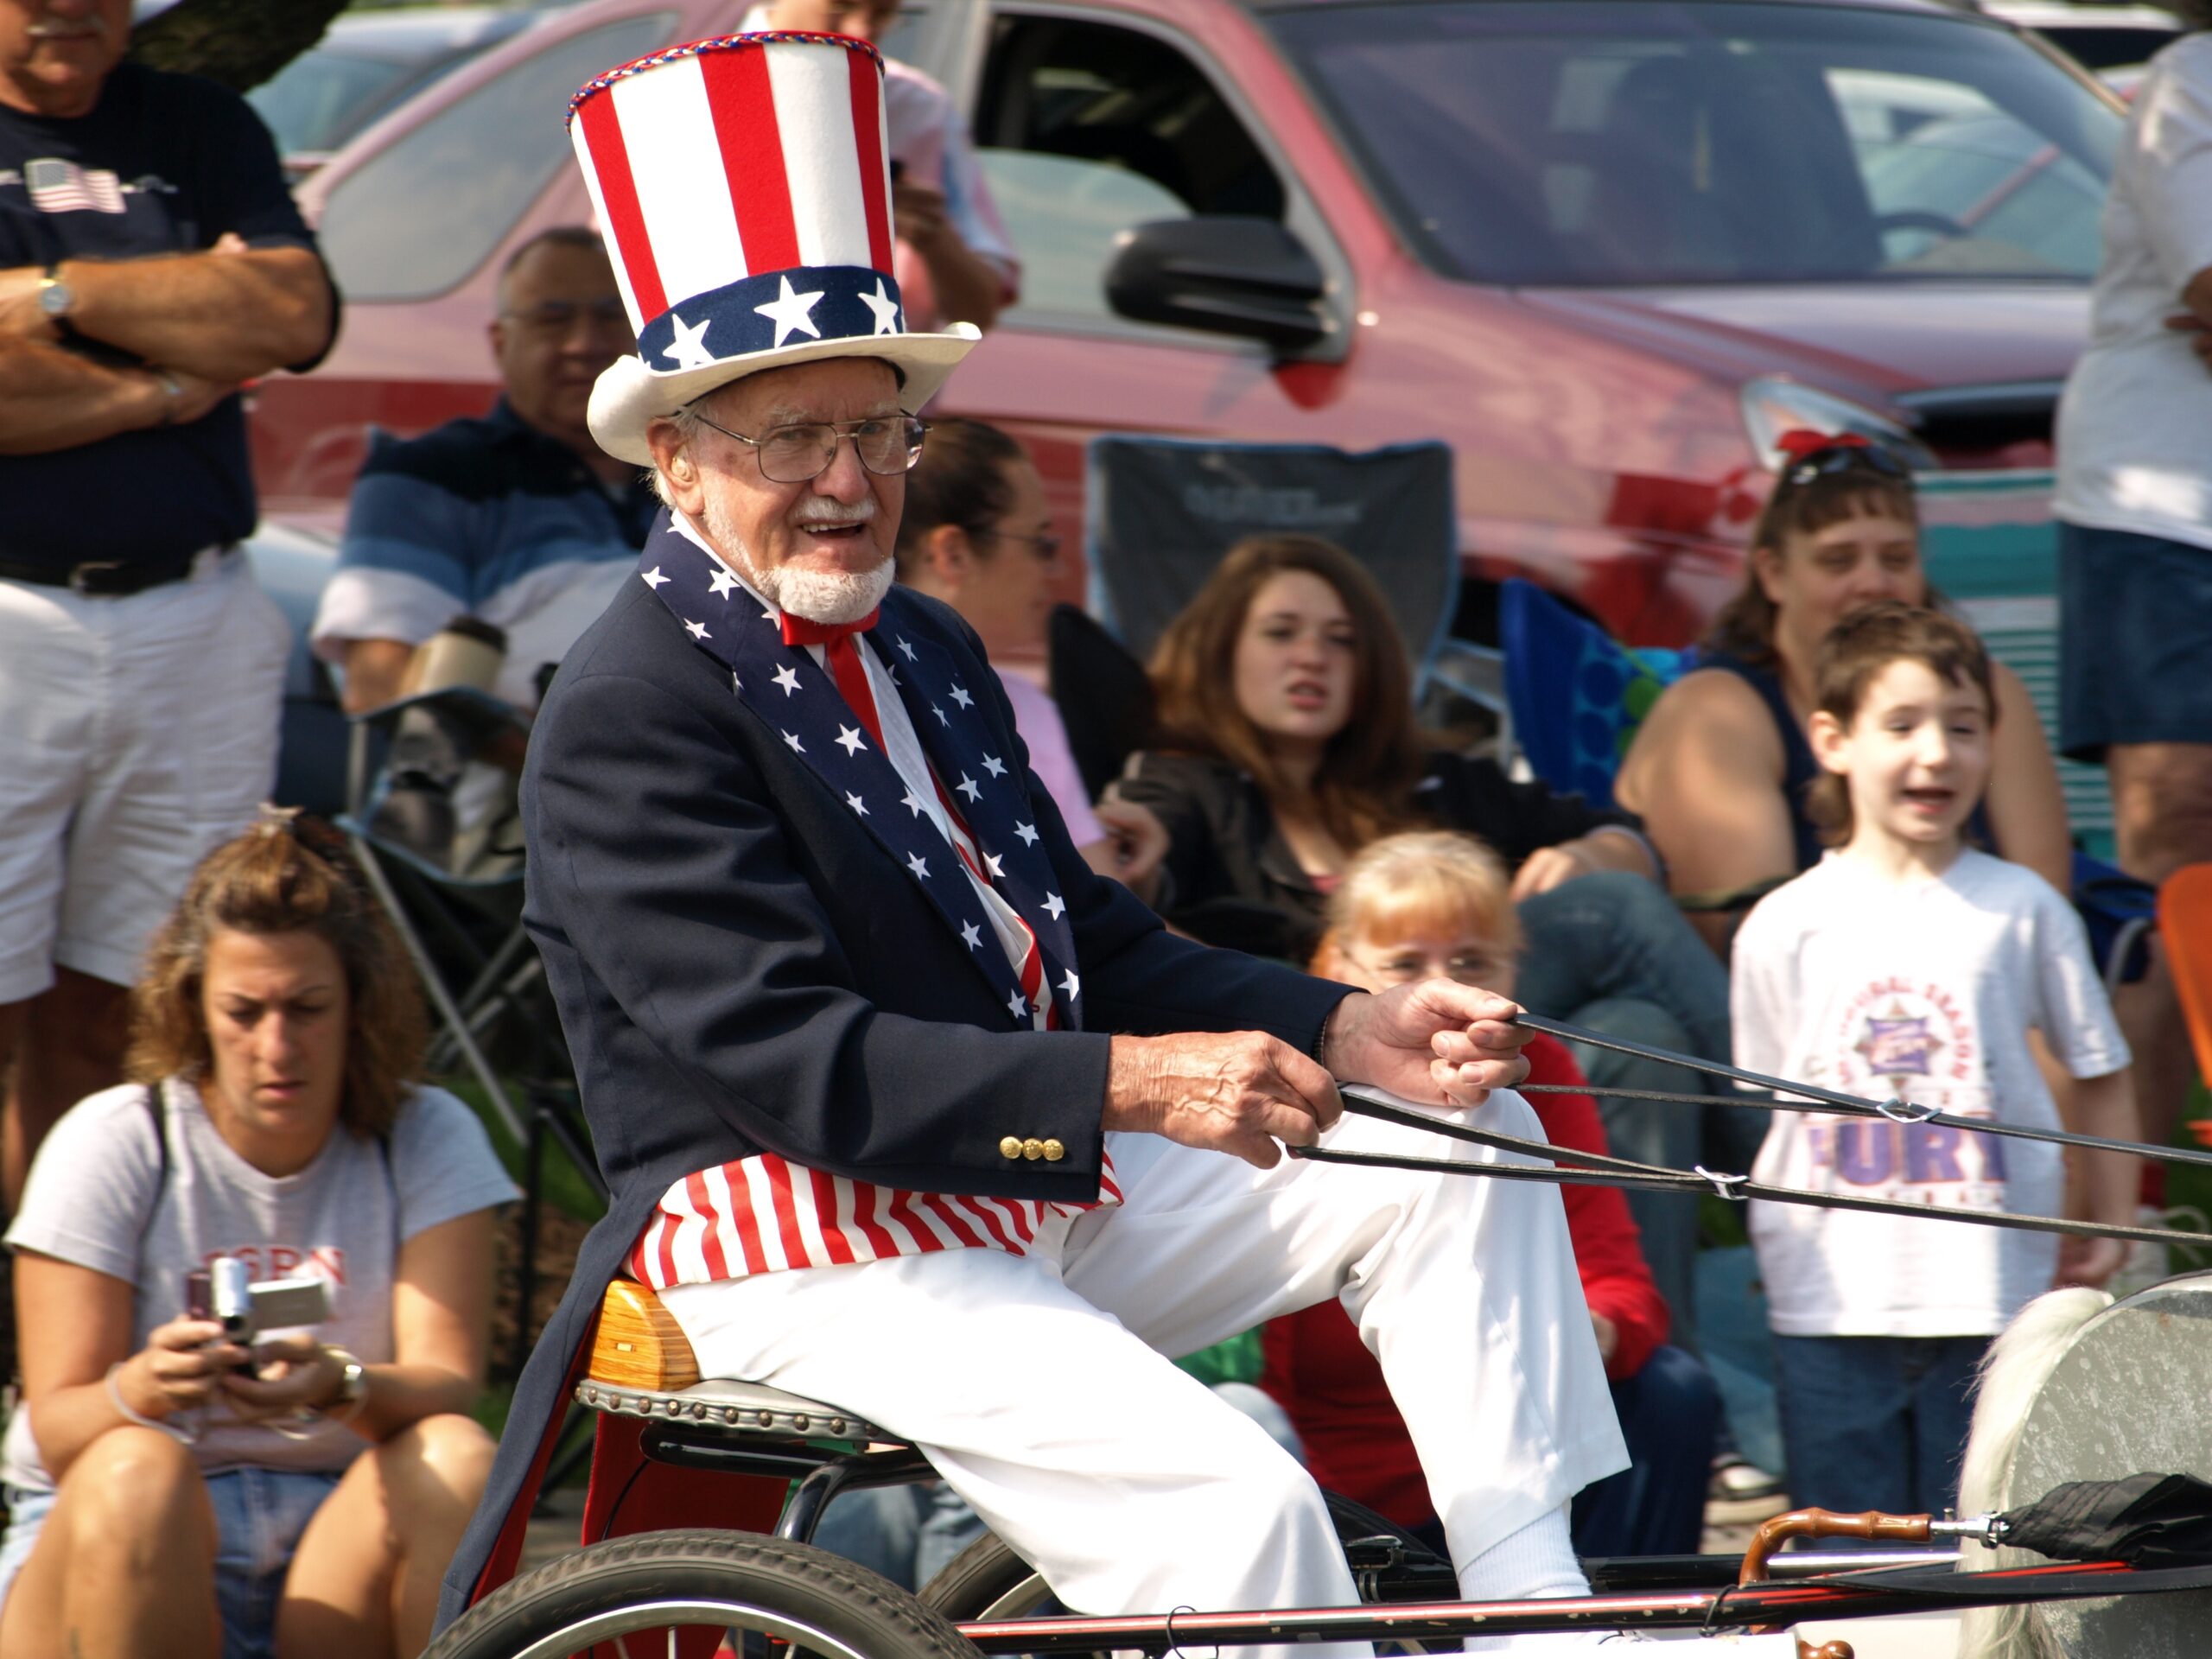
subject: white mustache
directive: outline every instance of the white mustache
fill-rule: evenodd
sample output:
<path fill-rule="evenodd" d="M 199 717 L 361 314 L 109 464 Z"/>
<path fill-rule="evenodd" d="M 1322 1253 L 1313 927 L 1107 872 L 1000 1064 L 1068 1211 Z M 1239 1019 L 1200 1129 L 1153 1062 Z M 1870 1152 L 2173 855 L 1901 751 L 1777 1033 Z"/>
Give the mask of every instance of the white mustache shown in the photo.
<path fill-rule="evenodd" d="M 870 524 L 877 514 L 877 504 L 873 495 L 866 495 L 850 505 L 827 501 L 818 505 L 812 500 L 803 502 L 794 511 L 791 522 L 803 527 L 825 524 Z"/>

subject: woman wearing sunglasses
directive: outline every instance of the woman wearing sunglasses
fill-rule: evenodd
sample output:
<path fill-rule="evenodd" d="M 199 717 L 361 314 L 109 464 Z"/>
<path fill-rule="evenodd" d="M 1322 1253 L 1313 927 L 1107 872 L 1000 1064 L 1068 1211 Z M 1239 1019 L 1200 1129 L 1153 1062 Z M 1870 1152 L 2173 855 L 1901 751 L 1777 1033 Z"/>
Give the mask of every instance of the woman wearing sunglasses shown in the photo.
<path fill-rule="evenodd" d="M 1822 845 L 1804 806 L 1804 790 L 1819 773 L 1805 732 L 1812 705 L 1812 668 L 1821 640 L 1841 618 L 1883 599 L 1921 606 L 1935 597 L 1920 556 L 1916 506 L 1910 475 L 1894 456 L 1863 439 L 1796 431 L 1780 440 L 1789 458 L 1755 528 L 1745 584 L 1701 642 L 1700 667 L 1667 689 L 1639 729 L 1617 780 L 1616 798 L 1642 817 L 1679 897 L 1734 901 L 1691 916 L 1724 957 L 1733 925 L 1761 892 L 1818 862 Z M 2070 882 L 2067 816 L 2051 750 L 2023 682 L 2002 664 L 1993 664 L 1998 709 L 1990 785 L 1974 829 L 1999 855 L 2032 868 L 2063 893 Z"/>
<path fill-rule="evenodd" d="M 1122 880 L 1148 903 L 1154 899 L 1168 834 L 1150 810 L 1127 802 L 1089 800 L 1053 698 L 1006 662 L 1041 654 L 1060 567 L 1060 548 L 1039 472 L 1018 441 L 981 421 L 946 417 L 931 422 L 927 447 L 908 480 L 895 550 L 899 582 L 950 605 L 975 632 L 998 669 L 1032 766 L 1058 807 L 1072 838 L 1093 869 Z"/>

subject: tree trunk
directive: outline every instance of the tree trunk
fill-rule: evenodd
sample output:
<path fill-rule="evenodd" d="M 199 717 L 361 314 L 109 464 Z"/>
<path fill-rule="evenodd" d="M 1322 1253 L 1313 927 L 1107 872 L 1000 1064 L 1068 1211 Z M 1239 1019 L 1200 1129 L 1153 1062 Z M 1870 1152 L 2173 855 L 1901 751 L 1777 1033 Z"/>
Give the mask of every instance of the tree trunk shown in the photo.
<path fill-rule="evenodd" d="M 329 21 L 346 7 L 346 0 L 181 0 L 135 29 L 128 56 L 133 60 L 156 69 L 197 74 L 217 81 L 241 94 L 259 85 L 322 37 Z"/>

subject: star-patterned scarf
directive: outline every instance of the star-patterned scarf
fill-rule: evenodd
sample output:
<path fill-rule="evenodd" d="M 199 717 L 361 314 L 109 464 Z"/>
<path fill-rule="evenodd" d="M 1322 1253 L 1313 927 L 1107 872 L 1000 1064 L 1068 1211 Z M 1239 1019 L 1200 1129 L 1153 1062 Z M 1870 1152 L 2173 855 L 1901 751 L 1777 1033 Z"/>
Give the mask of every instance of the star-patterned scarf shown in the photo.
<path fill-rule="evenodd" d="M 734 692 L 822 781 L 922 891 L 989 985 L 1010 1023 L 1027 1029 L 1046 999 L 1058 1025 L 1080 1027 L 1080 986 L 1065 901 L 1042 846 L 1025 779 L 935 631 L 894 588 L 874 620 L 829 630 L 761 606 L 732 573 L 664 511 L 647 543 L 639 573 L 699 647 L 730 671 Z M 924 751 L 955 836 L 950 846 L 886 753 L 876 707 L 857 652 L 873 650 L 894 687 Z M 963 860 L 1015 912 L 1034 945 L 1019 968 L 1005 950 L 986 948 L 993 935 L 982 900 L 960 866 Z M 830 670 L 825 673 L 804 646 L 818 629 Z"/>

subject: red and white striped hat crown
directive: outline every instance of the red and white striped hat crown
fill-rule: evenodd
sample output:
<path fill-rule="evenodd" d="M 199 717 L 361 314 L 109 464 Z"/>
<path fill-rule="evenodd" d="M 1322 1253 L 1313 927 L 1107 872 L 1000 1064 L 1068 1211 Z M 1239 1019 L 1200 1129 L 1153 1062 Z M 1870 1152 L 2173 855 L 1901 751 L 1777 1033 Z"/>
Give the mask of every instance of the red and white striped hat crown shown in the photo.
<path fill-rule="evenodd" d="M 903 404 L 918 410 L 980 336 L 966 323 L 943 334 L 909 334 L 892 268 L 893 232 L 880 60 L 868 43 L 836 35 L 766 32 L 683 43 L 611 70 L 588 83 L 570 102 L 569 128 L 639 346 L 601 373 L 589 404 L 593 436 L 616 457 L 650 465 L 646 426 L 717 387 L 750 373 L 822 358 L 862 355 L 884 358 L 900 372 Z"/>

